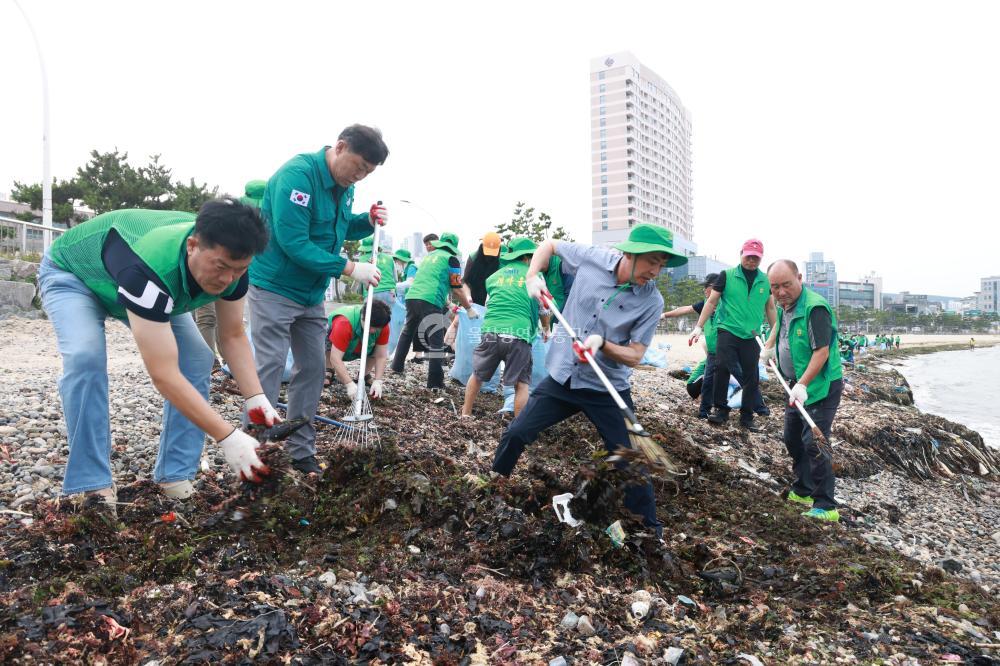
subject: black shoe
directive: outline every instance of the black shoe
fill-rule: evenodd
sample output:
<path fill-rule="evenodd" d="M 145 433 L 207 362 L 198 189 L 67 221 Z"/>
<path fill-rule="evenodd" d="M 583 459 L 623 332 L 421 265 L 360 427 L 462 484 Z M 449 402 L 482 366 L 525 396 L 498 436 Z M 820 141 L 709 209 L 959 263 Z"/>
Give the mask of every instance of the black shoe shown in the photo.
<path fill-rule="evenodd" d="M 709 413 L 705 412 L 699 412 L 697 416 L 698 419 L 706 419 L 709 417 Z"/>
<path fill-rule="evenodd" d="M 728 412 L 719 409 L 715 409 L 707 418 L 708 422 L 719 425 L 724 424 L 728 421 Z"/>
<path fill-rule="evenodd" d="M 766 405 L 755 411 L 757 415 L 766 417 L 771 415 L 771 411 Z"/>
<path fill-rule="evenodd" d="M 759 433 L 763 430 L 752 420 L 746 420 L 740 419 L 740 427 L 750 432 L 755 433 Z"/>
<path fill-rule="evenodd" d="M 317 462 L 315 455 L 311 455 L 300 459 L 292 460 L 291 464 L 293 468 L 305 474 L 322 474 L 323 471 Z"/>

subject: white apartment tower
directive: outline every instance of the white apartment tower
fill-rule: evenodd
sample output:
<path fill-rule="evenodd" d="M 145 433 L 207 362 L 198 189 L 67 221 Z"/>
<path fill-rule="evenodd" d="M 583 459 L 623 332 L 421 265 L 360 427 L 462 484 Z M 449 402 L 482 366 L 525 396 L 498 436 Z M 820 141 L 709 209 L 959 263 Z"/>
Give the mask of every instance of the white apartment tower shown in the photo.
<path fill-rule="evenodd" d="M 609 245 L 624 239 L 635 224 L 648 223 L 664 226 L 673 233 L 675 247 L 690 255 L 696 253 L 693 237 L 691 118 L 675 91 L 658 75 L 643 65 L 628 51 L 592 59 L 591 64 L 592 241 L 596 245 Z"/>

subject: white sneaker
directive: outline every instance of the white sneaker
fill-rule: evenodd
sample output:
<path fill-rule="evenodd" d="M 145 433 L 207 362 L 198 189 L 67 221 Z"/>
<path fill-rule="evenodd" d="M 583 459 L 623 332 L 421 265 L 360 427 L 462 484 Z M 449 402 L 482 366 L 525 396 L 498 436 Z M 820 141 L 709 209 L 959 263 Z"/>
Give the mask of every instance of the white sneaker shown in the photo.
<path fill-rule="evenodd" d="M 171 482 L 163 482 L 159 483 L 162 492 L 168 497 L 181 500 L 189 498 L 194 492 L 193 484 L 188 480 L 182 480 Z"/>

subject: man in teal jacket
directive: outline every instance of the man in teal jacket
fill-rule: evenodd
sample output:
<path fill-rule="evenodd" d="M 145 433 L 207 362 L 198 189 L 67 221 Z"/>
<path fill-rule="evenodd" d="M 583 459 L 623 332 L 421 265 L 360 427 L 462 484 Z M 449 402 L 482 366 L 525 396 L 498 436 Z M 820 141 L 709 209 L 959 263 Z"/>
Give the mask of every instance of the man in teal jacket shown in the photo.
<path fill-rule="evenodd" d="M 374 264 L 349 261 L 340 252 L 345 240 L 361 240 L 372 233 L 375 223 L 386 224 L 386 209 L 376 204 L 367 213 L 353 214 L 354 184 L 366 177 L 387 159 L 388 150 L 378 130 L 361 125 L 352 125 L 342 131 L 335 145 L 313 153 L 299 154 L 284 164 L 268 181 L 262 201 L 262 213 L 272 235 L 266 249 L 251 265 L 249 300 L 252 337 L 258 373 L 266 396 L 276 402 L 289 347 L 295 360 L 288 389 L 288 418 L 306 418 L 308 422 L 287 440 L 287 450 L 295 468 L 308 474 L 322 471 L 315 458 L 315 430 L 311 424 L 323 389 L 326 323 L 324 296 L 330 280 L 344 274 L 365 285 L 377 285 L 381 274 Z"/>

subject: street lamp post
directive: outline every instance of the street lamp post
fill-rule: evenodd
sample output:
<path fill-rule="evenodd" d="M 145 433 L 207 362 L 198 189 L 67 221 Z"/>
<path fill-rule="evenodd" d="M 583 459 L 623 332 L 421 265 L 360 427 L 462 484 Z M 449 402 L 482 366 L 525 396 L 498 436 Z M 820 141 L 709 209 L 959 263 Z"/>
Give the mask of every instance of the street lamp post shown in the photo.
<path fill-rule="evenodd" d="M 48 250 L 51 243 L 52 211 L 52 187 L 49 140 L 50 132 L 49 93 L 48 87 L 47 72 L 38 36 L 27 14 L 18 0 L 12 0 L 21 13 L 28 27 L 35 45 L 38 57 L 42 80 L 43 102 L 43 133 L 42 137 L 43 153 L 42 203 L 43 243 L 43 253 Z"/>

